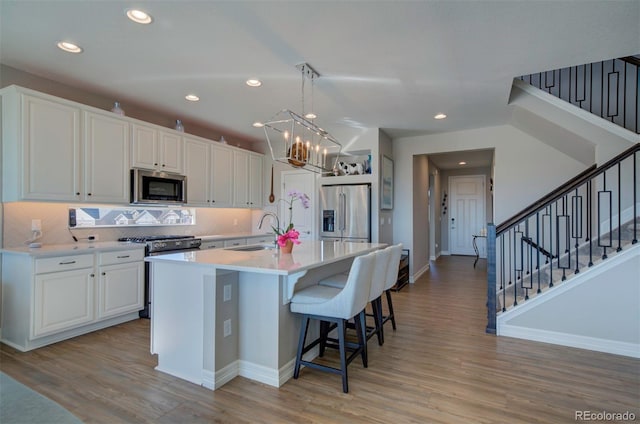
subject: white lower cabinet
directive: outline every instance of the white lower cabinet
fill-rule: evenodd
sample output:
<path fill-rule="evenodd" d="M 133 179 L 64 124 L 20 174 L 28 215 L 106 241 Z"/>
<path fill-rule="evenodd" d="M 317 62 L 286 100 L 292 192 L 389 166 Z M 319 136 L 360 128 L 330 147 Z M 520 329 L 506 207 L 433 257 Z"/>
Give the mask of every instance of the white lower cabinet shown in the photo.
<path fill-rule="evenodd" d="M 237 239 L 232 239 L 224 240 L 224 244 L 223 242 L 224 247 L 235 247 L 245 245 L 247 244 L 247 239 L 245 238 L 235 238 Z"/>
<path fill-rule="evenodd" d="M 144 293 L 144 265 L 142 252 L 132 251 L 125 252 L 112 252 L 100 254 L 99 278 L 97 298 L 98 302 L 97 319 L 103 319 L 143 309 Z"/>
<path fill-rule="evenodd" d="M 80 326 L 92 322 L 94 318 L 94 280 L 93 267 L 68 271 L 39 274 L 35 275 L 34 289 L 33 338 Z"/>
<path fill-rule="evenodd" d="M 34 257 L 28 254 L 2 253 L 2 342 L 22 351 L 26 351 L 130 320 L 138 318 L 138 311 L 143 308 L 144 285 L 144 248 L 127 250 L 47 257 Z"/>

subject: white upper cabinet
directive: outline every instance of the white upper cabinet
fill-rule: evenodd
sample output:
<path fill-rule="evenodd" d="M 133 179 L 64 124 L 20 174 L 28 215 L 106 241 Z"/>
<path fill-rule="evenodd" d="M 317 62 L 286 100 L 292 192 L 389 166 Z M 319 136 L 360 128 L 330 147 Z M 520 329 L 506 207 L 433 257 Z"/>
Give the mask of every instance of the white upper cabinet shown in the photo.
<path fill-rule="evenodd" d="M 261 208 L 263 205 L 262 197 L 263 193 L 263 155 L 249 151 L 237 150 L 233 152 L 233 176 L 234 196 L 233 207 L 256 208 Z"/>
<path fill-rule="evenodd" d="M 18 200 L 42 200 L 75 201 L 80 200 L 80 124 L 81 112 L 79 108 L 67 103 L 62 103 L 21 93 L 15 90 L 3 91 L 3 165 L 4 197 L 5 201 Z"/>
<path fill-rule="evenodd" d="M 211 205 L 218 207 L 231 207 L 233 204 L 233 182 L 232 178 L 233 162 L 233 151 L 226 147 L 216 144 L 211 144 Z"/>
<path fill-rule="evenodd" d="M 183 152 L 182 137 L 167 130 L 163 130 L 150 125 L 146 125 L 135 122 L 132 126 L 132 166 L 135 167 L 177 173 L 183 173 Z"/>
<path fill-rule="evenodd" d="M 187 178 L 187 199 L 189 205 L 200 206 L 209 206 L 211 202 L 210 181 L 209 172 L 210 174 L 210 143 L 204 142 L 197 139 L 184 136 L 184 167 Z"/>
<path fill-rule="evenodd" d="M 10 86 L 0 90 L 2 98 L 2 160 L 3 202 L 22 200 L 129 204 L 130 167 L 185 174 L 187 178 L 187 197 L 189 205 L 223 207 L 261 208 L 263 203 L 263 155 L 161 127 L 17 86 Z"/>
<path fill-rule="evenodd" d="M 85 133 L 84 164 L 84 185 L 83 196 L 86 201 L 106 203 L 129 203 L 129 123 L 107 113 L 101 114 L 90 112 L 84 112 Z"/>
<path fill-rule="evenodd" d="M 263 204 L 263 155 L 262 155 L 251 152 L 249 154 L 249 203 L 251 208 L 262 208 Z"/>

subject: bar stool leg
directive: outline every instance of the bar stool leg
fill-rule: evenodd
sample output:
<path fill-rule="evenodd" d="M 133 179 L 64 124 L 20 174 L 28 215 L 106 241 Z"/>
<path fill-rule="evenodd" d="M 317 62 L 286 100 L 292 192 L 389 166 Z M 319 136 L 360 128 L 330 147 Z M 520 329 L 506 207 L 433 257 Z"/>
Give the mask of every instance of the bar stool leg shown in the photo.
<path fill-rule="evenodd" d="M 392 323 L 392 327 L 395 332 L 396 328 L 396 325 L 392 301 L 391 294 L 390 290 L 386 290 L 386 294 L 389 312 L 389 313 L 388 319 L 390 319 Z"/>
<path fill-rule="evenodd" d="M 344 394 L 348 392 L 348 385 L 347 366 L 346 351 L 345 328 L 345 323 L 343 319 L 338 322 L 338 328 L 339 350 L 341 367 L 341 371 L 343 390 Z"/>
<path fill-rule="evenodd" d="M 302 318 L 301 324 L 299 341 L 298 345 L 293 377 L 296 379 L 299 377 L 300 368 L 301 364 L 302 354 L 305 343 L 307 333 L 309 324 L 309 318 L 306 314 Z"/>
<path fill-rule="evenodd" d="M 375 321 L 377 332 L 378 342 L 381 347 L 384 343 L 383 323 L 382 302 L 381 296 L 374 300 L 375 307 L 374 310 L 375 317 Z"/>

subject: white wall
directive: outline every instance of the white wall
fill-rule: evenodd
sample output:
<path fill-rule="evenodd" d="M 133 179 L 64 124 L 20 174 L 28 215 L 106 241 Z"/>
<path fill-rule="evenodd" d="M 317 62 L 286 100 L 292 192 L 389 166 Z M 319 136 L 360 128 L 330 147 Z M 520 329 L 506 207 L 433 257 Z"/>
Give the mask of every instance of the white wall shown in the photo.
<path fill-rule="evenodd" d="M 599 266 L 579 274 L 556 288 L 546 296 L 535 298 L 521 306 L 498 317 L 498 334 L 509 336 L 638 357 L 640 357 L 640 310 L 637 303 L 640 298 L 640 287 L 638 279 L 640 272 L 640 247 L 628 247 L 626 251 L 610 258 Z"/>
<path fill-rule="evenodd" d="M 512 126 L 506 125 L 470 130 L 424 136 L 402 138 L 394 140 L 393 147 L 395 171 L 394 228 L 394 242 L 401 242 L 408 248 L 412 249 L 414 242 L 414 192 L 412 187 L 414 175 L 414 156 L 416 155 L 491 148 L 495 149 L 494 188 L 495 222 L 500 223 L 512 216 L 537 199 L 556 188 L 586 168 L 584 164 L 556 150 Z M 427 263 L 424 258 L 411 258 L 412 273 L 425 267 Z"/>

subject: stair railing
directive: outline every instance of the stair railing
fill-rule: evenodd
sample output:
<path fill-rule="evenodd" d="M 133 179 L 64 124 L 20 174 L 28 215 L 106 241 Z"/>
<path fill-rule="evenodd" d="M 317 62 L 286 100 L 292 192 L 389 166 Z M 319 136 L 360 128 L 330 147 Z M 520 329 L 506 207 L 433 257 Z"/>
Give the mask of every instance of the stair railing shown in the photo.
<path fill-rule="evenodd" d="M 508 310 L 575 274 L 585 267 L 592 267 L 597 261 L 606 260 L 612 251 L 619 252 L 628 245 L 637 243 L 640 220 L 638 203 L 640 183 L 637 170 L 640 165 L 640 142 L 599 167 L 591 167 L 496 227 L 493 223 L 488 225 L 487 244 L 488 287 L 487 292 L 488 323 L 486 331 L 495 334 L 497 314 Z"/>
<path fill-rule="evenodd" d="M 610 121 L 637 134 L 640 133 L 640 106 L 639 91 L 640 77 L 638 71 L 640 63 L 640 58 L 636 56 L 622 58 L 542 72 L 518 77 L 522 80 L 561 99 Z"/>

